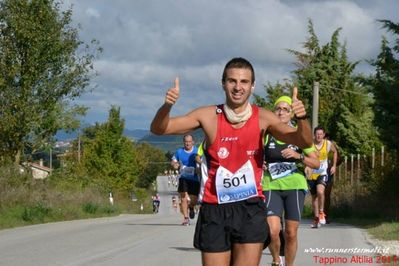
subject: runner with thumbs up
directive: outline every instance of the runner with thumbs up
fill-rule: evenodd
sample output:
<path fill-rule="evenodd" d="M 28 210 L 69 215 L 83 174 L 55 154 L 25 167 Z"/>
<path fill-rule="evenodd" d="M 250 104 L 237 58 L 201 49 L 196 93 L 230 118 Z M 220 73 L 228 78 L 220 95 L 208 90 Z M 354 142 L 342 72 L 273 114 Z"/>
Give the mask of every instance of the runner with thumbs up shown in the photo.
<path fill-rule="evenodd" d="M 282 142 L 270 134 L 266 134 L 264 142 L 265 164 L 265 169 L 262 181 L 263 190 L 266 200 L 267 221 L 270 229 L 270 240 L 269 249 L 273 258 L 272 265 L 280 266 L 281 265 L 290 266 L 294 265 L 295 258 L 298 244 L 297 237 L 297 233 L 306 194 L 308 187 L 305 177 L 304 170 L 304 166 L 315 167 L 319 167 L 319 163 L 316 151 L 313 145 L 306 149 L 301 149 L 293 144 Z M 281 122 L 293 127 L 292 118 L 295 116 L 306 116 L 303 107 L 299 102 L 297 98 L 297 87 L 294 90 L 292 98 L 285 95 L 278 98 L 274 104 L 274 112 L 279 118 Z M 294 104 L 296 104 L 296 113 L 294 110 Z"/>
<path fill-rule="evenodd" d="M 180 93 L 179 79 L 177 76 L 175 79 L 174 87 L 169 89 L 166 94 L 165 100 L 165 104 L 169 105 L 171 106 L 175 104 L 179 97 Z"/>
<path fill-rule="evenodd" d="M 250 104 L 249 99 L 255 88 L 255 75 L 254 70 L 250 62 L 243 58 L 233 58 L 226 65 L 222 75 L 221 86 L 225 94 L 225 100 L 223 104 L 199 107 L 182 116 L 170 117 L 170 112 L 173 105 L 177 103 L 180 91 L 180 83 L 177 77 L 173 87 L 167 91 L 164 102 L 157 112 L 151 124 L 151 131 L 155 134 L 161 135 L 176 134 L 184 134 L 201 127 L 205 135 L 205 147 L 203 165 L 208 170 L 202 172 L 201 185 L 199 199 L 202 203 L 197 222 L 194 239 L 194 246 L 201 251 L 203 265 L 242 265 L 251 266 L 259 265 L 264 243 L 268 235 L 264 197 L 261 186 L 263 157 L 263 138 L 266 131 L 284 142 L 294 144 L 301 148 L 309 148 L 312 144 L 312 136 L 309 123 L 306 118 L 306 112 L 302 102 L 297 97 L 298 91 L 294 92 L 293 98 L 295 102 L 293 108 L 298 120 L 298 128 L 293 128 L 280 121 L 278 117 L 272 112 Z"/>

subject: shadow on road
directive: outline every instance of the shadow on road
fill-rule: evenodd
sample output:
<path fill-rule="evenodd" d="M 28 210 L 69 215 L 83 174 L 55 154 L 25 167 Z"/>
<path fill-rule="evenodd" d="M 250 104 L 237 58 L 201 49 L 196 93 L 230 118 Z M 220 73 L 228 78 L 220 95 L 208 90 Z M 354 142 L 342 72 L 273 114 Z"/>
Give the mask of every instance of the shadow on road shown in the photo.
<path fill-rule="evenodd" d="M 184 251 L 193 252 L 200 252 L 199 250 L 195 248 L 183 247 L 169 247 L 176 250 Z"/>
<path fill-rule="evenodd" d="M 168 224 L 152 223 L 128 223 L 124 225 L 138 225 L 143 226 L 141 225 L 148 226 L 168 226 L 183 227 L 179 224 Z"/>

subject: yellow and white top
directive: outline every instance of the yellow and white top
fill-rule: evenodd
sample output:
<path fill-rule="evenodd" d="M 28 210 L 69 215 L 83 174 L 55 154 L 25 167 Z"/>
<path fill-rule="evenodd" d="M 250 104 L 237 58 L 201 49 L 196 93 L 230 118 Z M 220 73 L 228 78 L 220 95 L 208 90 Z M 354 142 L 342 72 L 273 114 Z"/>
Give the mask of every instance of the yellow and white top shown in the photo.
<path fill-rule="evenodd" d="M 312 169 L 312 173 L 309 178 L 311 180 L 317 180 L 317 178 L 321 175 L 327 175 L 328 163 L 328 154 L 331 148 L 331 142 L 328 140 L 324 140 L 320 149 L 315 144 L 320 163 L 320 167 L 316 169 Z"/>

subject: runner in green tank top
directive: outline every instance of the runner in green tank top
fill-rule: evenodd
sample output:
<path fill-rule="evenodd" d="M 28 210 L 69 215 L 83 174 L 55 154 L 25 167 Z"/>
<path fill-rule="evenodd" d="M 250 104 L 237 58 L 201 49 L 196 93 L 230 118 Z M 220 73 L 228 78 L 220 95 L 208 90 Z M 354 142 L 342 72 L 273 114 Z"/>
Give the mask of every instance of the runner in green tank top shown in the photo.
<path fill-rule="evenodd" d="M 271 241 L 269 247 L 273 260 L 272 265 L 293 265 L 297 248 L 297 233 L 305 196 L 308 186 L 303 171 L 304 165 L 312 167 L 318 166 L 319 164 L 315 150 L 313 146 L 302 151 L 296 146 L 291 144 L 287 144 L 276 139 L 271 135 L 267 133 L 264 143 L 265 159 L 264 176 L 262 182 L 263 191 L 266 198 L 267 216 L 267 221 L 269 225 Z M 274 103 L 274 111 L 281 121 L 292 126 L 292 101 L 290 97 L 286 96 L 282 96 Z M 285 244 L 284 251 L 285 259 L 279 255 L 281 244 L 280 237 L 279 237 L 282 224 L 282 217 L 284 211 L 285 221 L 285 233 L 284 231 Z"/>

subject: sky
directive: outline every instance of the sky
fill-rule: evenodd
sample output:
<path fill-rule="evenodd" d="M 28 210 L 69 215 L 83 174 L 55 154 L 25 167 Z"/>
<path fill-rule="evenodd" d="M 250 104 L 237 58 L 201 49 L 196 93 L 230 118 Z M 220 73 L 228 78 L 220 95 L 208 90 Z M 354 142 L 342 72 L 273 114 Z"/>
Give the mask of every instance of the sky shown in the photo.
<path fill-rule="evenodd" d="M 255 93 L 265 98 L 264 84 L 270 83 L 274 84 L 292 78 L 292 72 L 295 68 L 295 59 L 286 49 L 303 51 L 303 44 L 308 36 L 307 29 L 309 18 L 313 21 L 314 28 L 321 45 L 327 44 L 335 30 L 341 27 L 339 42 L 346 43 L 349 61 L 360 61 L 355 73 L 372 73 L 373 69 L 365 60 L 375 59 L 379 52 L 382 35 L 392 39 L 392 35 L 383 30 L 377 19 L 386 19 L 399 23 L 399 0 L 318 1 L 236 0 L 157 0 L 111 0 L 64 0 L 64 8 L 72 6 L 74 25 L 80 25 L 79 38 L 87 44 L 93 39 L 97 39 L 104 51 L 94 61 L 94 66 L 97 76 L 92 78 L 90 86 L 91 90 L 78 99 L 76 103 L 90 107 L 83 121 L 91 124 L 106 122 L 111 105 L 119 106 L 127 129 L 148 129 L 157 109 L 163 104 L 166 91 L 173 86 L 175 77 L 180 76 L 180 98 L 173 108 L 171 115 L 182 115 L 199 106 L 223 103 L 225 98 L 221 85 L 221 77 L 225 64 L 234 57 L 244 57 L 252 63 L 255 69 L 256 82 Z"/>

